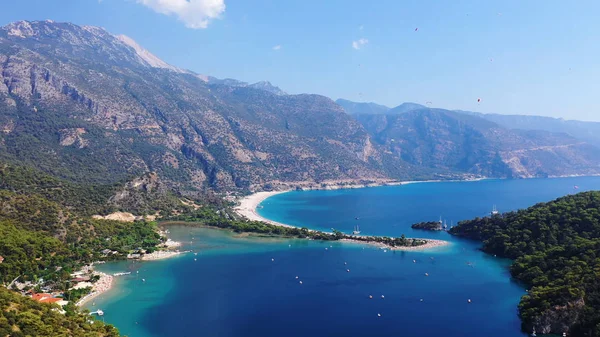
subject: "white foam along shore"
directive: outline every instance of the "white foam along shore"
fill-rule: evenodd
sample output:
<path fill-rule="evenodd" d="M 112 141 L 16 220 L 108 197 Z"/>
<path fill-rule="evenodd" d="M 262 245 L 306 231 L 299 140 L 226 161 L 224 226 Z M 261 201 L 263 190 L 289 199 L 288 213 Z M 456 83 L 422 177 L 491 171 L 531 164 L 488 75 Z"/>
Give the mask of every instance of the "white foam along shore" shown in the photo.
<path fill-rule="evenodd" d="M 280 194 L 289 192 L 292 190 L 283 190 L 281 191 L 269 191 L 257 192 L 250 195 L 246 196 L 239 200 L 239 205 L 233 209 L 240 215 L 252 221 L 261 221 L 273 225 L 287 227 L 296 227 L 267 219 L 259 215 L 256 208 L 265 200 L 270 197 Z M 419 246 L 393 247 L 387 247 L 396 250 L 421 250 L 445 246 L 451 243 L 447 241 L 431 239 L 419 239 L 424 240 L 428 243 Z M 380 243 L 359 241 L 358 240 L 345 239 L 341 241 L 363 244 L 378 245 L 376 246 L 385 247 L 385 245 Z M 395 183 L 394 185 L 399 185 L 426 182 L 434 182 L 432 181 L 408 181 Z M 327 189 L 359 188 L 358 186 L 346 187 L 343 186 L 339 187 L 333 187 Z M 363 188 L 367 186 L 359 186 Z"/>

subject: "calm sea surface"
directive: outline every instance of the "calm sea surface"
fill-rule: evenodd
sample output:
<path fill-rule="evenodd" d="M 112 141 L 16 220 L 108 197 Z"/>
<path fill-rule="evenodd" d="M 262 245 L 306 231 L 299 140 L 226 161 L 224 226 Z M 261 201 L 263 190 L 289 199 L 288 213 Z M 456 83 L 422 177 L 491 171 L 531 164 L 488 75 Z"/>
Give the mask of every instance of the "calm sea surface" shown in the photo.
<path fill-rule="evenodd" d="M 507 269 L 510 262 L 479 253 L 477 243 L 454 238 L 445 233 L 417 231 L 410 229 L 411 223 L 445 218 L 449 225 L 460 220 L 487 215 L 495 204 L 499 211 L 515 210 L 571 193 L 577 184 L 579 191 L 600 189 L 600 177 L 516 180 L 493 180 L 473 182 L 427 183 L 349 190 L 293 192 L 278 195 L 263 201 L 259 213 L 270 219 L 290 224 L 325 230 L 337 229 L 350 233 L 357 224 L 363 234 L 433 238 L 451 241 L 451 245 L 431 250 L 418 252 L 385 251 L 362 245 L 295 240 L 283 240 L 240 237 L 225 231 L 171 226 L 172 237 L 185 243 L 183 248 L 197 252 L 168 260 L 138 263 L 120 262 L 103 265 L 100 270 L 109 272 L 132 271 L 132 275 L 118 277 L 114 289 L 88 305 L 89 309 L 103 308 L 106 321 L 115 325 L 125 334 L 135 337 L 166 336 L 245 336 L 250 337 L 295 336 L 442 336 L 446 337 L 479 336 L 522 336 L 516 310 L 519 299 L 526 291 L 512 280 Z"/>

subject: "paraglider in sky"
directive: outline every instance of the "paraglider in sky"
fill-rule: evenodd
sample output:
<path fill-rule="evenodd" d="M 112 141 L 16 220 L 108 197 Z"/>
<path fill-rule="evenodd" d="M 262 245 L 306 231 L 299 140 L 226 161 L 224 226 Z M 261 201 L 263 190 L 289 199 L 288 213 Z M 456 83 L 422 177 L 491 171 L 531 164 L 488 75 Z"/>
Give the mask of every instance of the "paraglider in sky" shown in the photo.
<path fill-rule="evenodd" d="M 415 27 L 415 32 L 418 31 L 418 26 L 416 29 Z"/>
<path fill-rule="evenodd" d="M 480 103 L 481 101 L 480 97 L 479 99 L 478 97 L 477 102 Z"/>

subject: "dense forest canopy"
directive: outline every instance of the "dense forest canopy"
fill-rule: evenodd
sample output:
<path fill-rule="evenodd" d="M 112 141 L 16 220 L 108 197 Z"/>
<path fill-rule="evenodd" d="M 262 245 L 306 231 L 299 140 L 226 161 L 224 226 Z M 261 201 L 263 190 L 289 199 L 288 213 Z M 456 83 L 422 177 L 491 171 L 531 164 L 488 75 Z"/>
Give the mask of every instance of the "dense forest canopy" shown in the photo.
<path fill-rule="evenodd" d="M 58 313 L 58 306 L 40 303 L 28 298 L 0 287 L 0 336 L 22 337 L 27 336 L 60 336 L 83 337 L 114 337 L 119 336 L 118 331 L 113 327 L 98 321 L 90 320 L 90 316 L 84 314 L 70 311 L 65 314 Z"/>
<path fill-rule="evenodd" d="M 512 276 L 529 286 L 528 294 L 523 297 L 519 306 L 519 312 L 525 331 L 531 331 L 535 328 L 538 333 L 560 333 L 567 332 L 572 336 L 600 336 L 600 192 L 588 192 L 567 196 L 548 203 L 541 203 L 524 210 L 462 222 L 451 230 L 451 234 L 483 241 L 484 252 L 516 260 L 511 267 Z"/>

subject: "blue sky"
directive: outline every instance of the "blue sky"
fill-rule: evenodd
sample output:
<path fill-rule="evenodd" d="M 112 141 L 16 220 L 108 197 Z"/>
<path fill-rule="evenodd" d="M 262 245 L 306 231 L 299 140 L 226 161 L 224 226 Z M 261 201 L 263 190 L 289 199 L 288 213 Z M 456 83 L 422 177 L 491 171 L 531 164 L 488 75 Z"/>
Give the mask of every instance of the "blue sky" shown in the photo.
<path fill-rule="evenodd" d="M 49 19 L 103 27 L 113 33 L 127 35 L 170 64 L 220 78 L 229 77 L 251 82 L 268 80 L 290 93 L 316 93 L 336 98 L 375 102 L 392 106 L 409 101 L 445 108 L 509 114 L 532 114 L 575 119 L 600 121 L 600 101 L 598 97 L 600 74 L 600 1 L 457 0 L 453 1 L 415 0 L 370 1 L 336 0 L 21 0 L 4 2 L 0 14 L 0 25 L 14 21 Z"/>

